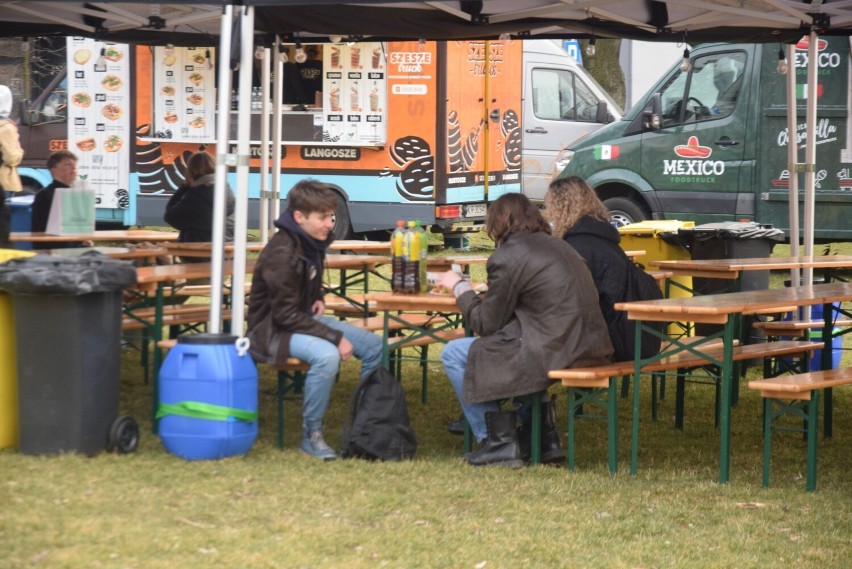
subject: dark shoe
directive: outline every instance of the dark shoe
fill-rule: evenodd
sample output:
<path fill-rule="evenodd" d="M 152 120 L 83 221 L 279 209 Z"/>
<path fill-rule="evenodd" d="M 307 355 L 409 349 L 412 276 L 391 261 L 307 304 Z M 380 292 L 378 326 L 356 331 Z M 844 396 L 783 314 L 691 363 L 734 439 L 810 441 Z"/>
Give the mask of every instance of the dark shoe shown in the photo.
<path fill-rule="evenodd" d="M 562 446 L 555 420 L 555 398 L 541 403 L 542 424 L 541 433 L 541 449 L 540 462 L 543 464 L 563 462 L 567 459 Z M 531 444 L 532 426 L 530 417 L 530 424 L 521 424 L 518 428 L 518 437 L 521 456 L 523 460 L 528 462 L 531 457 Z"/>
<path fill-rule="evenodd" d="M 465 459 L 471 466 L 501 466 L 511 468 L 519 468 L 524 465 L 521 459 L 517 436 L 517 420 L 515 411 L 486 412 L 485 417 L 487 429 L 487 437 L 482 445 L 477 451 L 465 454 Z"/>
<path fill-rule="evenodd" d="M 304 432 L 300 446 L 300 450 L 304 453 L 324 461 L 330 461 L 335 460 L 337 456 L 333 449 L 330 448 L 324 439 L 322 431 Z"/>
<path fill-rule="evenodd" d="M 459 418 L 453 421 L 448 422 L 446 427 L 449 433 L 456 435 L 464 435 L 464 428 L 465 420 L 463 412 L 459 417 Z"/>

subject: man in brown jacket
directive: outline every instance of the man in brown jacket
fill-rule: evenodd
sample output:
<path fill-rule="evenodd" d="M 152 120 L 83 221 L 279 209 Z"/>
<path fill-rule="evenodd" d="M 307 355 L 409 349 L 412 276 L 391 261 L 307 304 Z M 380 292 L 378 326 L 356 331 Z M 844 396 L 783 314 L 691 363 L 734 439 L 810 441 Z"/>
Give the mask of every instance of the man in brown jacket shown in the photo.
<path fill-rule="evenodd" d="M 326 249 L 333 239 L 331 233 L 337 197 L 325 185 L 313 180 L 302 180 L 287 195 L 288 207 L 275 223 L 279 230 L 261 252 L 253 274 L 248 315 L 248 337 L 251 342 L 251 353 L 255 360 L 263 362 L 284 362 L 289 357 L 296 357 L 308 363 L 310 367 L 305 378 L 303 410 L 303 435 L 300 447 L 303 452 L 323 460 L 334 460 L 337 454 L 325 443 L 322 430 L 323 419 L 340 362 L 354 355 L 362 361 L 361 378 L 365 378 L 381 364 L 382 339 L 377 335 L 324 315 L 322 272 Z"/>

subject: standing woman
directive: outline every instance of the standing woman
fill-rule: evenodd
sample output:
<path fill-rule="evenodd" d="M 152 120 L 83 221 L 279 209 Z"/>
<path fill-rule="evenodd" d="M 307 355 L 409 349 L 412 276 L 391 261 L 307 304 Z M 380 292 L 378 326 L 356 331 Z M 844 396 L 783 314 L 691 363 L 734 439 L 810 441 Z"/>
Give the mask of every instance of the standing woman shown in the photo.
<path fill-rule="evenodd" d="M 164 219 L 169 225 L 179 230 L 178 242 L 211 242 L 213 234 L 213 222 L 215 167 L 214 159 L 209 153 L 202 151 L 191 155 L 187 163 L 186 181 L 169 200 L 165 210 Z M 233 241 L 233 236 L 235 199 L 229 187 L 227 187 L 226 198 L 225 241 Z M 191 258 L 183 261 L 199 261 L 203 259 Z"/>
<path fill-rule="evenodd" d="M 499 400 L 530 395 L 546 390 L 552 383 L 546 375 L 550 369 L 598 365 L 607 361 L 612 349 L 598 305 L 594 283 L 581 257 L 563 241 L 550 235 L 549 226 L 535 206 L 524 195 L 513 193 L 502 196 L 489 207 L 486 220 L 486 231 L 497 247 L 487 262 L 488 291 L 483 299 L 475 293 L 468 282 L 452 271 L 442 274 L 438 284 L 453 292 L 469 329 L 479 337 L 454 340 L 445 345 L 441 356 L 445 371 L 456 392 L 474 436 L 480 444 L 479 450 L 464 457 L 473 466 L 498 465 L 516 468 L 522 465 L 518 436 L 516 411 L 500 411 Z"/>
<path fill-rule="evenodd" d="M 626 300 L 627 285 L 634 262 L 620 249 L 620 232 L 609 222 L 609 212 L 591 187 L 581 178 L 573 176 L 555 180 L 550 185 L 544 199 L 546 213 L 552 225 L 554 235 L 560 236 L 584 258 L 590 270 L 598 291 L 600 308 L 608 327 L 614 351 L 613 357 L 615 361 L 633 360 L 634 356 L 634 327 L 627 318 L 626 312 L 614 309 L 614 304 Z M 660 294 L 655 298 L 663 298 L 657 287 L 650 288 Z"/>
<path fill-rule="evenodd" d="M 18 130 L 14 122 L 9 117 L 11 112 L 13 99 L 10 89 L 4 85 L 0 85 L 0 158 L 1 162 L 0 167 L 0 247 L 6 247 L 10 245 L 8 241 L 11 227 L 11 213 L 6 203 L 6 191 L 17 192 L 22 191 L 22 185 L 16 169 L 23 157 L 24 153 L 20 145 Z"/>

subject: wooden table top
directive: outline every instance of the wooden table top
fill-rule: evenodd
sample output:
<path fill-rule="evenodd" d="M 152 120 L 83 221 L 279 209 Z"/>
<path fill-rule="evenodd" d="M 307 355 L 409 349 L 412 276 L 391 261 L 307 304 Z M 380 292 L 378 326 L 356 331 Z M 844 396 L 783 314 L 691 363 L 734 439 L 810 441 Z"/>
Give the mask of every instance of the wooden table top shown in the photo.
<path fill-rule="evenodd" d="M 54 242 L 87 241 L 176 241 L 179 233 L 151 230 L 104 230 L 85 234 L 63 235 L 56 235 L 40 232 L 11 232 L 9 241 L 18 242 Z"/>
<path fill-rule="evenodd" d="M 351 240 L 336 240 L 329 246 L 329 250 L 340 251 L 348 251 L 358 253 L 369 253 L 388 254 L 390 251 L 390 245 L 389 241 L 373 241 Z"/>
<path fill-rule="evenodd" d="M 427 266 L 430 270 L 434 269 L 441 270 L 439 269 L 449 270 L 453 264 L 457 264 L 463 267 L 473 264 L 482 264 L 487 263 L 489 257 L 486 255 L 479 255 L 475 256 L 460 256 L 438 257 L 427 257 Z"/>
<path fill-rule="evenodd" d="M 429 293 L 407 294 L 393 293 L 387 292 L 372 292 L 365 294 L 365 301 L 374 302 L 377 310 L 395 310 L 428 311 L 433 310 L 447 312 L 459 312 L 455 297 L 451 294 L 435 294 Z"/>
<path fill-rule="evenodd" d="M 801 268 L 839 268 L 852 267 L 852 256 L 846 255 L 827 255 L 825 256 L 800 256 L 757 258 L 694 260 L 687 259 L 677 260 L 664 260 L 650 261 L 649 264 L 660 269 L 678 272 L 684 271 L 729 273 L 742 271 L 765 270 L 779 270 Z"/>
<path fill-rule="evenodd" d="M 660 321 L 690 321 L 708 323 L 724 323 L 729 315 L 737 313 L 747 315 L 775 308 L 790 306 L 801 306 L 848 301 L 852 300 L 852 283 L 836 282 L 832 283 L 806 286 L 681 297 L 657 300 L 616 303 L 614 308 L 627 311 L 629 319 Z"/>
<path fill-rule="evenodd" d="M 149 284 L 179 280 L 210 277 L 212 272 L 212 263 L 180 263 L 168 265 L 155 265 L 136 268 L 137 278 L 137 284 Z M 233 274 L 233 261 L 224 261 L 223 266 L 224 275 Z M 247 259 L 246 264 L 246 274 L 253 272 L 256 263 L 256 259 Z"/>
<path fill-rule="evenodd" d="M 390 256 L 370 255 L 357 255 L 334 253 L 326 254 L 325 268 L 332 269 L 355 269 L 372 268 L 378 265 L 390 263 L 391 261 Z"/>
<path fill-rule="evenodd" d="M 45 249 L 33 251 L 35 253 L 56 256 L 78 256 L 90 253 L 98 253 L 116 259 L 127 259 L 150 258 L 168 254 L 167 249 L 159 247 L 110 247 L 96 246 L 94 247 L 68 248 L 52 249 Z"/>
<path fill-rule="evenodd" d="M 208 242 L 173 242 L 164 245 L 169 254 L 190 257 L 212 257 L 212 243 Z M 247 242 L 245 250 L 253 252 L 261 251 L 265 245 L 258 242 Z M 226 243 L 224 247 L 225 252 L 233 252 L 234 247 L 234 243 Z"/>

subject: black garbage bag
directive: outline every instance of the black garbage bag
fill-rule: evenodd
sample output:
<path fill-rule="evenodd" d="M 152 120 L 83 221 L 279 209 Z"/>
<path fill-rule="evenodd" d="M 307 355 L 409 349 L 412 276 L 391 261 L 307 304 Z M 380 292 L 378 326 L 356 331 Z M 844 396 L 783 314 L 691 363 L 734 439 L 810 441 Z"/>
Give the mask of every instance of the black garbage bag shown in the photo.
<path fill-rule="evenodd" d="M 136 282 L 136 272 L 132 263 L 128 261 L 117 260 L 100 254 L 76 256 L 78 257 L 40 255 L 24 258 L 12 259 L 0 266 L 0 290 L 15 294 L 45 294 L 78 295 L 93 293 L 118 291 Z"/>
<path fill-rule="evenodd" d="M 770 241 L 783 241 L 785 237 L 783 232 L 769 224 L 762 224 L 750 221 L 742 222 L 721 222 L 704 224 L 690 228 L 680 228 L 679 233 L 681 238 L 686 238 L 687 244 L 691 245 L 690 237 L 696 241 L 706 241 L 714 239 L 733 240 L 766 239 Z"/>

